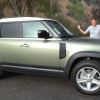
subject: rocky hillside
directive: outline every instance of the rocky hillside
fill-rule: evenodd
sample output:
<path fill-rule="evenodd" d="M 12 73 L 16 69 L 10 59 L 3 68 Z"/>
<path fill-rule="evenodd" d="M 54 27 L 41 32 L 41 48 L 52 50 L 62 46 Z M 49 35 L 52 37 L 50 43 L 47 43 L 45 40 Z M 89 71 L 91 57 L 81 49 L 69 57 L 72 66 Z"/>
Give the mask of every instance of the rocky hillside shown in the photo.
<path fill-rule="evenodd" d="M 59 1 L 60 9 L 61 9 L 61 13 L 65 19 L 68 19 L 74 23 L 78 23 L 79 22 L 72 17 L 67 15 L 67 14 L 69 11 L 70 10 L 66 9 L 66 5 L 71 4 L 69 5 L 74 5 L 70 2 L 68 1 L 70 0 L 59 0 L 58 3 Z M 85 3 L 87 2 L 83 2 L 85 1 L 84 0 L 80 1 L 83 5 L 84 9 L 84 13 L 88 16 L 86 17 L 91 16 L 91 11 L 90 13 L 92 5 L 92 3 L 90 6 Z"/>
<path fill-rule="evenodd" d="M 61 10 L 60 13 L 62 15 L 64 19 L 69 19 L 69 20 L 73 22 L 71 23 L 75 23 L 75 24 L 79 22 L 76 20 L 74 20 L 76 19 L 72 17 L 74 16 L 68 16 L 69 9 L 66 8 L 66 5 L 71 4 L 69 5 L 73 5 L 73 3 L 72 3 L 68 0 L 58 0 L 59 8 Z M 86 4 L 87 3 L 83 1 L 85 0 L 80 0 L 80 1 L 84 8 L 84 12 L 88 18 L 88 16 L 91 16 L 91 12 L 90 12 L 92 4 L 90 6 Z M 13 10 L 6 8 L 5 7 L 4 12 L 5 16 L 8 17 L 12 17 L 13 15 Z M 37 13 L 35 9 L 34 14 L 35 17 L 47 17 L 43 15 L 45 14 L 41 13 Z M 24 15 L 27 16 L 28 16 L 26 12 Z M 27 9 L 28 8 L 25 8 L 25 12 Z M 53 0 L 51 0 L 51 1 L 52 1 Z M 84 23 L 84 22 L 83 21 L 83 23 Z"/>

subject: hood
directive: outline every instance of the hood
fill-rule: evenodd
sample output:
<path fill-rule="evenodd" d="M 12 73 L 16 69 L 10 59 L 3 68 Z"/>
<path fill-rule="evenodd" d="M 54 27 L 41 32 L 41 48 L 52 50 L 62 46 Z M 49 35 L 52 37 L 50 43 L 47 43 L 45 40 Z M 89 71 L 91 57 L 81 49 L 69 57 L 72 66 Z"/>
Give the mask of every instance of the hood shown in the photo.
<path fill-rule="evenodd" d="M 100 43 L 100 39 L 96 39 L 87 37 L 83 37 L 81 38 L 63 38 L 65 41 L 65 39 L 70 41 L 81 42 L 96 43 Z"/>

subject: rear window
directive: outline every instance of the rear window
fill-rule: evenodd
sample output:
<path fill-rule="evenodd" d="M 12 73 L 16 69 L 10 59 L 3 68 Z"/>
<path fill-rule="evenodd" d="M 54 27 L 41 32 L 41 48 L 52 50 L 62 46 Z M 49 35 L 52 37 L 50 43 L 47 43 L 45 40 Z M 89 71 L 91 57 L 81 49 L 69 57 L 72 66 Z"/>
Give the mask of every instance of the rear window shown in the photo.
<path fill-rule="evenodd" d="M 2 23 L 1 26 L 1 37 L 6 38 L 15 38 L 16 37 L 17 27 L 17 23 Z"/>

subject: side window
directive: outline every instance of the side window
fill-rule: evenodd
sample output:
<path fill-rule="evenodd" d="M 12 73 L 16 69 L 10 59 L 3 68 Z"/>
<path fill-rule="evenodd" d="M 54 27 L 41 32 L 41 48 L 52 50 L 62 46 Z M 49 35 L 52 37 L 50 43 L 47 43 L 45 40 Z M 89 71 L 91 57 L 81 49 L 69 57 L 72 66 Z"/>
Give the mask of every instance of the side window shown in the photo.
<path fill-rule="evenodd" d="M 8 38 L 15 38 L 16 37 L 17 27 L 17 23 L 2 23 L 1 26 L 1 37 Z"/>
<path fill-rule="evenodd" d="M 38 37 L 37 33 L 39 29 L 40 30 L 46 30 L 47 32 L 47 30 L 43 25 L 41 22 L 28 22 L 26 23 L 22 23 L 23 31 L 23 37 Z"/>

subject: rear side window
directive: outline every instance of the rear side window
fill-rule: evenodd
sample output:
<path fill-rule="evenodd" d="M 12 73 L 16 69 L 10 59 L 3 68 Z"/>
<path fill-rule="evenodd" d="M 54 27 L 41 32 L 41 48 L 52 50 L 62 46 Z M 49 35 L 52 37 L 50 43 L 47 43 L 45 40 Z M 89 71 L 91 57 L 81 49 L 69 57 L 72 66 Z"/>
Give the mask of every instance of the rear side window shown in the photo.
<path fill-rule="evenodd" d="M 28 37 L 26 38 L 30 37 L 34 37 L 33 38 L 35 37 L 36 38 L 39 36 L 37 34 L 38 30 L 44 30 L 48 31 L 41 22 L 28 22 L 26 23 L 22 23 L 23 31 L 23 37 Z"/>
<path fill-rule="evenodd" d="M 6 38 L 15 38 L 16 36 L 17 28 L 17 26 L 18 28 L 17 23 L 2 23 L 1 26 L 1 37 Z"/>

